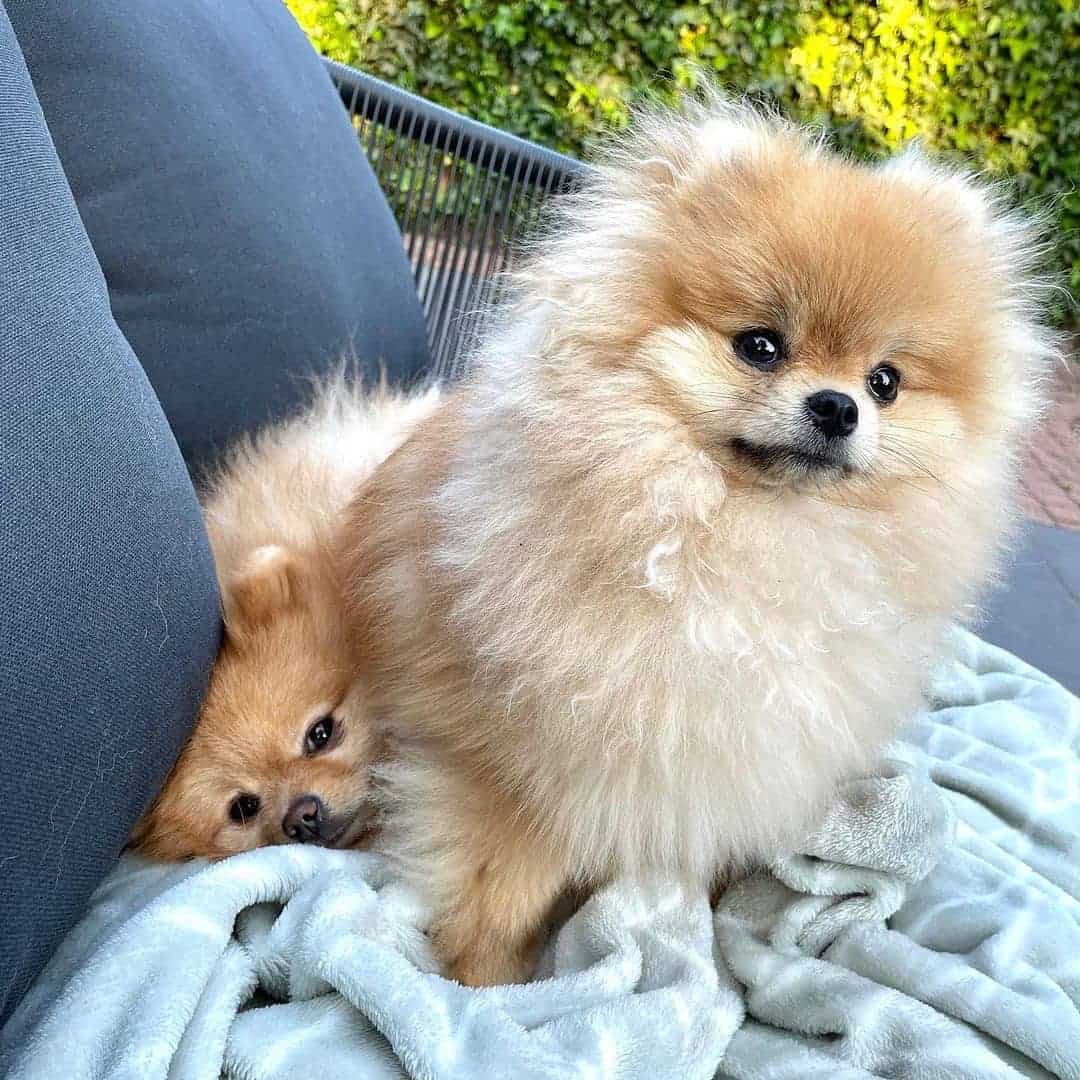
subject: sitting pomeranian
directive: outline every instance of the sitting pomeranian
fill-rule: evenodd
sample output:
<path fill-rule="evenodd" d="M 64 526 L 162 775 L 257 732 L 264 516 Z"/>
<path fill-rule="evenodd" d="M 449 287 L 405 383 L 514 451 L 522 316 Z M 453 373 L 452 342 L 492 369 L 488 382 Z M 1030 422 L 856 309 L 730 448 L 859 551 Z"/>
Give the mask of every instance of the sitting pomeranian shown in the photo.
<path fill-rule="evenodd" d="M 381 771 L 382 844 L 433 902 L 433 940 L 449 975 L 469 985 L 520 980 L 550 903 L 567 884 L 589 887 L 619 874 L 658 872 L 707 885 L 717 872 L 754 863 L 799 842 L 843 779 L 870 769 L 880 747 L 913 712 L 949 621 L 968 612 L 991 571 L 1009 522 L 1017 443 L 1036 417 L 1038 377 L 1056 344 L 1040 323 L 1031 231 L 975 179 L 908 152 L 881 166 L 855 164 L 784 121 L 708 95 L 679 113 L 646 115 L 563 208 L 554 231 L 524 266 L 514 300 L 481 351 L 474 372 L 385 464 L 352 504 L 344 554 L 356 665 L 372 674 L 372 703 L 394 757 Z"/>
<path fill-rule="evenodd" d="M 343 625 L 342 584 L 333 557 L 344 507 L 356 488 L 436 404 L 437 390 L 409 397 L 381 390 L 366 398 L 360 387 L 341 376 L 321 386 L 309 412 L 239 443 L 228 452 L 206 489 L 203 506 L 218 575 L 224 618 L 224 639 L 195 729 L 158 798 L 134 830 L 130 846 L 146 855 L 163 859 L 224 856 L 264 845 L 295 842 L 345 847 L 364 831 L 374 739 L 363 680 L 354 676 Z"/>

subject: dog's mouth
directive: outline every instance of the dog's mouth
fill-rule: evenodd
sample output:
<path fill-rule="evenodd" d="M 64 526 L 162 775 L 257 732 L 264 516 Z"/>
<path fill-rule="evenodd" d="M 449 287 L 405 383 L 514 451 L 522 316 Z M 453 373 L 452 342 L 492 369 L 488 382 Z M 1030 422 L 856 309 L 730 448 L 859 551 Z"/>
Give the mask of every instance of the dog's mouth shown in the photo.
<path fill-rule="evenodd" d="M 835 476 L 851 474 L 854 470 L 850 462 L 826 451 L 812 450 L 796 446 L 780 444 L 756 444 L 742 438 L 735 438 L 730 443 L 731 449 L 740 460 L 768 474 L 783 474 L 796 477 L 805 476 Z"/>
<path fill-rule="evenodd" d="M 320 839 L 320 845 L 329 848 L 348 848 L 358 841 L 371 827 L 372 821 L 371 808 L 365 805 L 352 815 L 345 815 L 335 820 L 333 829 L 325 837 Z"/>

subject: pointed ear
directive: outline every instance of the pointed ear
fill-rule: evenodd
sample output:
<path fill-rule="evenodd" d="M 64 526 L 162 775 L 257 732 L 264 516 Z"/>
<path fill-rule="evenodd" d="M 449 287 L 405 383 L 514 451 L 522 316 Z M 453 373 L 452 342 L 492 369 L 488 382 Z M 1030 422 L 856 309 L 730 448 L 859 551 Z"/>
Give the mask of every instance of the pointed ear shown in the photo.
<path fill-rule="evenodd" d="M 900 152 L 877 166 L 880 172 L 919 191 L 936 194 L 943 204 L 949 207 L 956 219 L 983 232 L 992 227 L 995 217 L 1002 210 L 1000 194 L 970 172 L 931 160 L 926 156 L 920 143 L 916 140 L 911 142 Z"/>
<path fill-rule="evenodd" d="M 153 810 L 149 807 L 132 829 L 125 846 L 130 849 L 137 850 L 146 846 L 152 827 L 151 815 Z"/>
<path fill-rule="evenodd" d="M 276 545 L 267 545 L 254 550 L 242 568 L 222 585 L 224 616 L 227 632 L 235 635 L 253 627 L 265 624 L 297 602 L 299 595 L 299 570 L 296 560 L 286 548 Z"/>

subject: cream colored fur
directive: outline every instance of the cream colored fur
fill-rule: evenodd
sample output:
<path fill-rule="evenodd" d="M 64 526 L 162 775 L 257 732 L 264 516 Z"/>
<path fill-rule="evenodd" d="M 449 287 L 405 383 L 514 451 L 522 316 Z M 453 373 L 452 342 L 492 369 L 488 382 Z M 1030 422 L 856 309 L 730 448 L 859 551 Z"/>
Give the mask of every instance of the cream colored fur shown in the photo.
<path fill-rule="evenodd" d="M 566 884 L 657 870 L 707 881 L 720 867 L 751 862 L 797 842 L 843 778 L 870 769 L 878 749 L 917 708 L 949 620 L 970 615 L 1009 529 L 1017 445 L 1038 409 L 1038 380 L 1055 342 L 1039 323 L 1032 231 L 979 182 L 909 154 L 879 169 L 850 165 L 799 130 L 712 97 L 681 115 L 646 116 L 565 209 L 520 276 L 518 296 L 482 348 L 474 376 L 378 473 L 354 506 L 347 556 L 357 657 L 374 672 L 377 707 L 398 756 L 383 772 L 386 848 L 436 903 L 435 940 L 451 975 L 477 984 L 519 977 L 547 902 Z M 759 475 L 732 451 L 733 439 L 786 439 L 808 393 L 827 386 L 852 393 L 862 414 L 850 475 L 817 480 L 792 471 Z M 749 370 L 731 351 L 738 330 L 778 322 L 793 343 L 791 364 L 771 375 Z M 864 386 L 868 370 L 887 359 L 905 374 L 897 402 L 878 407 Z"/>
<path fill-rule="evenodd" d="M 254 551 L 265 546 L 279 546 L 295 552 L 321 550 L 331 543 L 342 512 L 357 488 L 407 437 L 420 420 L 433 411 L 440 395 L 437 388 L 410 395 L 377 386 L 365 388 L 360 381 L 344 373 L 316 384 L 313 405 L 288 421 L 267 427 L 233 445 L 204 484 L 201 500 L 218 573 L 223 583 L 246 568 Z"/>

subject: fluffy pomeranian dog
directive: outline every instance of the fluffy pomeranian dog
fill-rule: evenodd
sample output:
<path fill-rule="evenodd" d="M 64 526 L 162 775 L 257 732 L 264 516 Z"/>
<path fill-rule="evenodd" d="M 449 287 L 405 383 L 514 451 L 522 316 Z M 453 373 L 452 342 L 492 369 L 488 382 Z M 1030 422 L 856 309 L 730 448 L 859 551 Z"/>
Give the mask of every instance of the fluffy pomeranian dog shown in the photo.
<path fill-rule="evenodd" d="M 648 114 L 586 181 L 522 271 L 514 300 L 480 352 L 474 373 L 383 466 L 351 507 L 345 560 L 356 663 L 372 673 L 374 706 L 395 755 L 382 771 L 383 845 L 433 901 L 433 940 L 450 976 L 472 985 L 521 979 L 549 904 L 567 884 L 590 886 L 620 874 L 663 873 L 707 884 L 719 869 L 746 866 L 799 842 L 842 779 L 869 769 L 879 748 L 914 711 L 949 622 L 971 610 L 1008 529 L 1017 444 L 1037 414 L 1039 376 L 1056 345 L 1040 322 L 1033 233 L 976 179 L 908 152 L 878 167 L 851 163 L 802 130 L 711 94 L 677 114 Z"/>
<path fill-rule="evenodd" d="M 224 638 L 195 729 L 158 798 L 133 832 L 132 846 L 146 855 L 164 859 L 224 856 L 263 845 L 298 842 L 342 847 L 365 828 L 370 766 L 376 746 L 363 679 L 356 676 L 346 645 L 341 579 L 334 559 L 343 510 L 358 486 L 436 404 L 437 390 L 407 397 L 383 389 L 366 396 L 359 384 L 340 376 L 320 386 L 310 411 L 233 446 L 208 484 L 203 505 L 223 602 Z"/>

